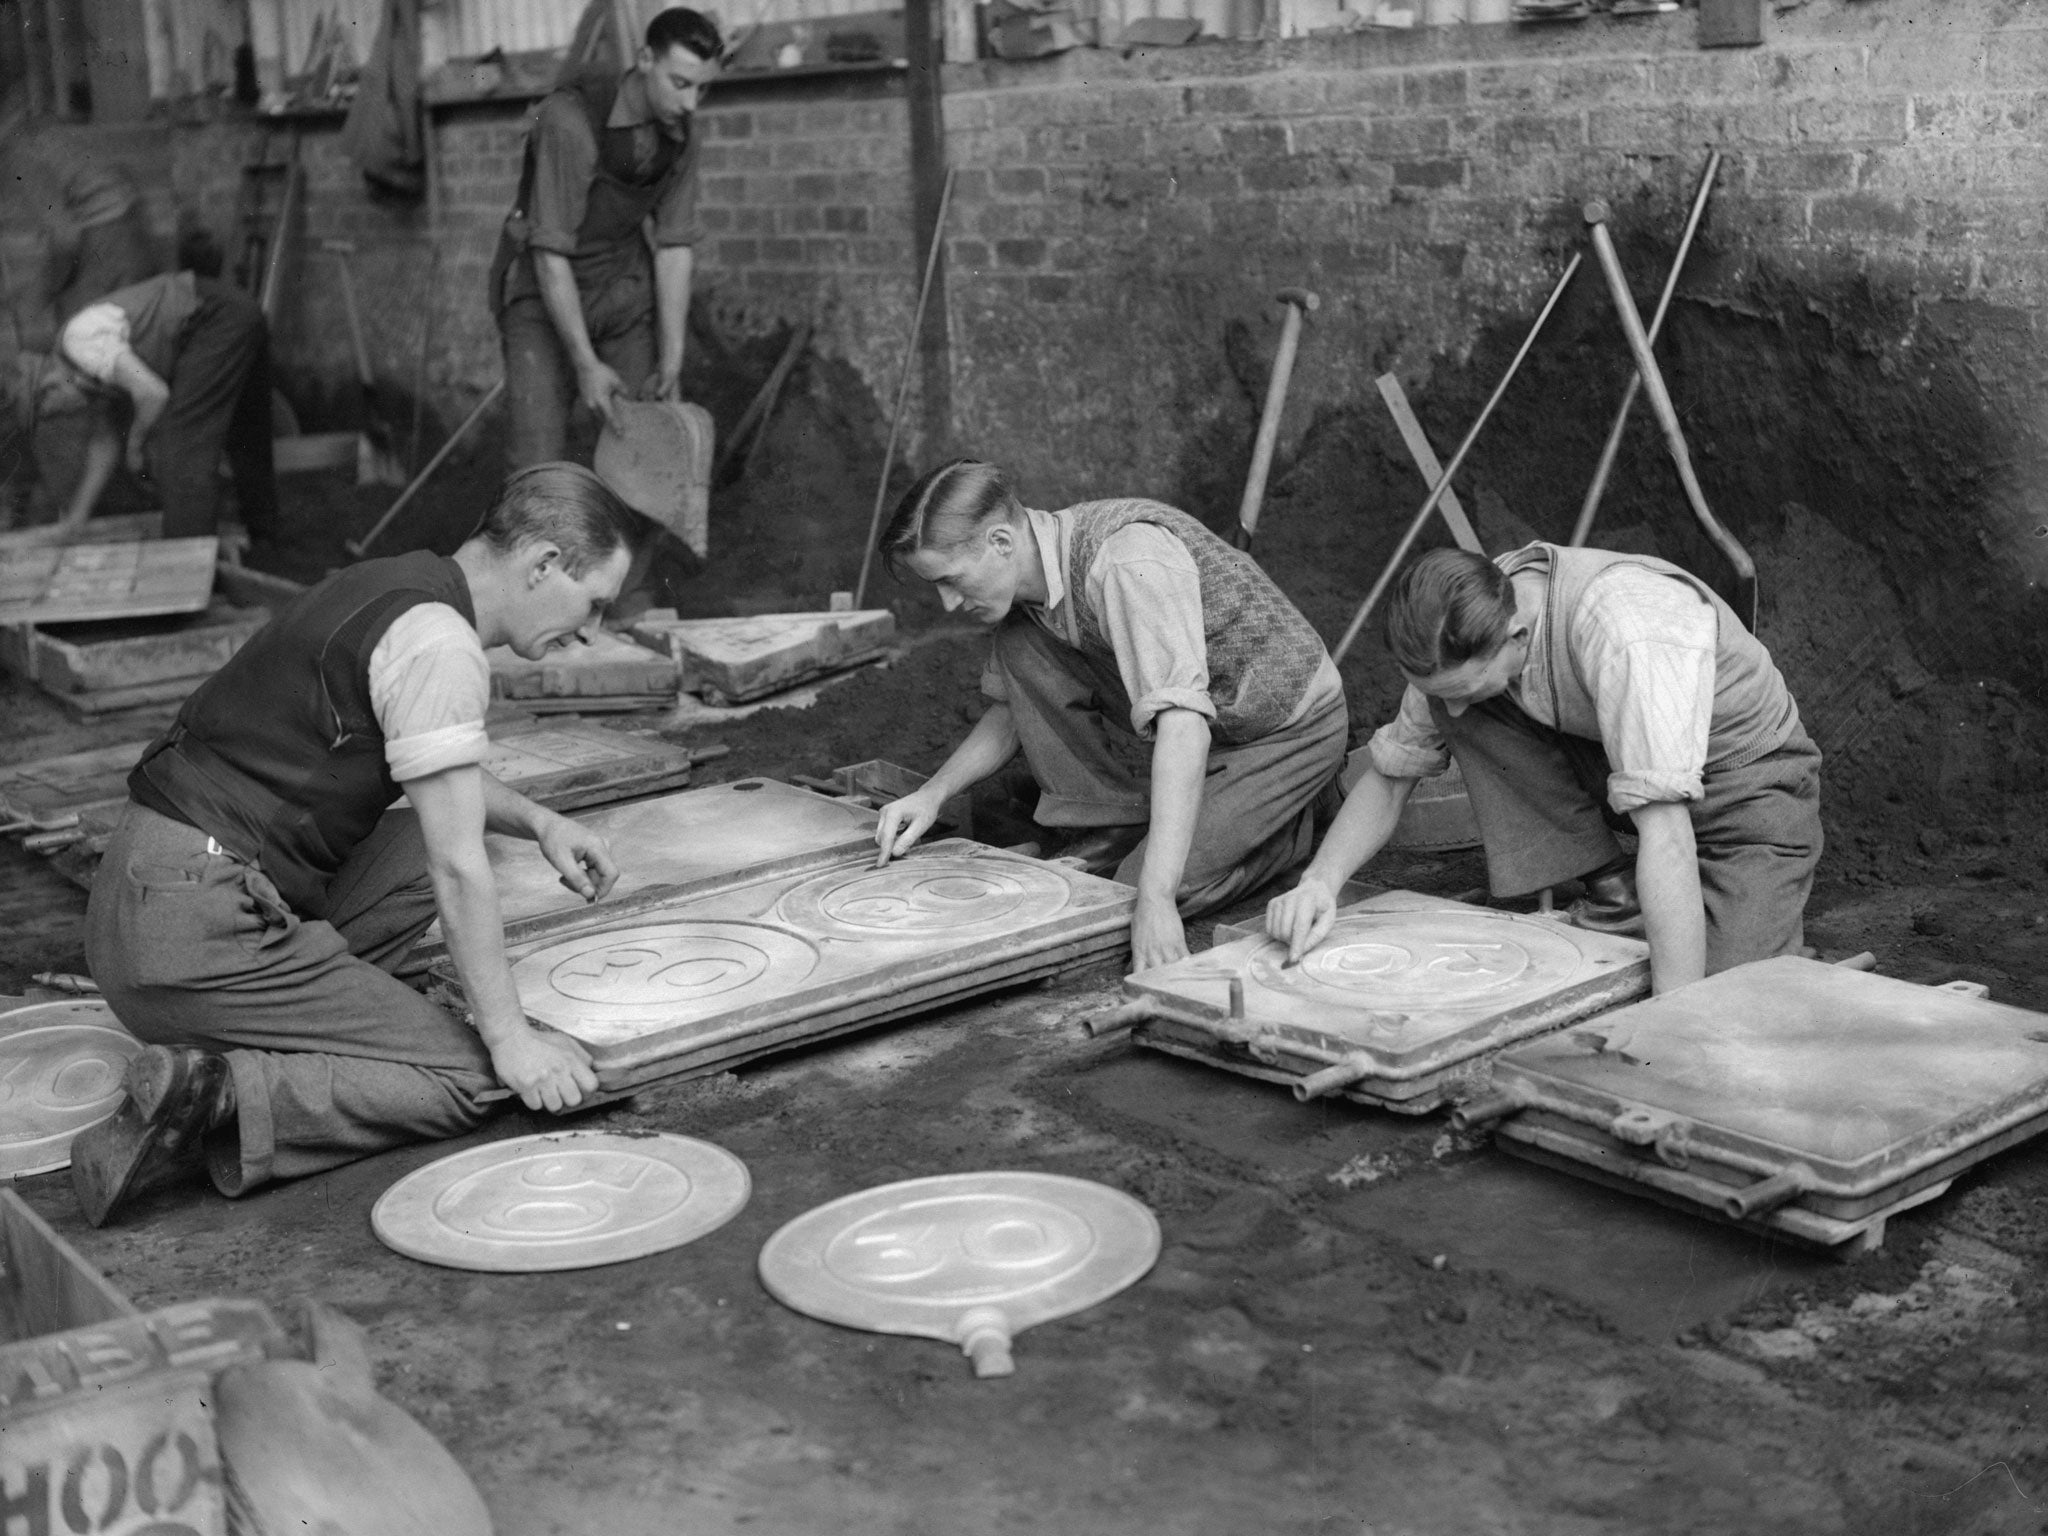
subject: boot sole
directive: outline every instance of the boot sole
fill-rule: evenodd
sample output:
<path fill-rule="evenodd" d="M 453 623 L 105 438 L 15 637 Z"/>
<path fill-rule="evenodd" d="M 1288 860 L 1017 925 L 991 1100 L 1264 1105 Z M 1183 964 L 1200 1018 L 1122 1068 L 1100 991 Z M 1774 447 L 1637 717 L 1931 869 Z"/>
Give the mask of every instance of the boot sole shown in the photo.
<path fill-rule="evenodd" d="M 162 1109 L 179 1082 L 178 1057 L 161 1046 L 148 1046 L 132 1061 L 126 1078 L 127 1098 L 113 1117 L 78 1134 L 71 1147 L 71 1178 L 74 1192 L 90 1225 L 100 1228 L 129 1192 L 163 1140 Z"/>

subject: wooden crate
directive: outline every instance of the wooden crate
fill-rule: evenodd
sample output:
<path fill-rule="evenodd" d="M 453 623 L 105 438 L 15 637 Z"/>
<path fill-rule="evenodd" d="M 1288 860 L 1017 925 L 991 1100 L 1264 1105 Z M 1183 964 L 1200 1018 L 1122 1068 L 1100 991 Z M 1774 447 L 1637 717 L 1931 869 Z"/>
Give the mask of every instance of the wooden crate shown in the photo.
<path fill-rule="evenodd" d="M 45 624 L 201 611 L 209 604 L 220 540 L 210 536 L 123 543 L 94 543 L 37 547 L 11 552 L 0 564 L 0 625 Z"/>
<path fill-rule="evenodd" d="M 225 1480 L 211 1407 L 213 1376 L 225 1369 L 298 1353 L 268 1308 L 255 1301 L 203 1300 L 142 1313 L 10 1190 L 0 1190 L 0 1463 L 0 1521 L 25 1522 L 28 1532 L 89 1530 L 123 1536 L 171 1532 L 226 1536 Z"/>
<path fill-rule="evenodd" d="M 204 677 L 219 669 L 271 616 L 265 608 L 237 608 L 217 600 L 203 613 L 139 621 L 117 620 L 0 630 L 0 666 L 54 694 L 77 694 L 129 689 L 180 679 Z"/>

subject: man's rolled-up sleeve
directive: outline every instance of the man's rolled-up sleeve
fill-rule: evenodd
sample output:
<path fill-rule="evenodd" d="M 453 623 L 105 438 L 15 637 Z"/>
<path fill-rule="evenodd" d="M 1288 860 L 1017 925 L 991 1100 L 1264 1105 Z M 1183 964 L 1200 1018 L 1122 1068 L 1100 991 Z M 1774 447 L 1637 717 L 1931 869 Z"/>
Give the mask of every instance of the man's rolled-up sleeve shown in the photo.
<path fill-rule="evenodd" d="M 67 321 L 59 335 L 59 349 L 66 360 L 92 380 L 102 383 L 112 382 L 116 364 L 129 347 L 131 332 L 129 319 L 125 311 L 115 304 L 100 303 L 87 306 Z"/>
<path fill-rule="evenodd" d="M 573 97 L 564 91 L 544 99 L 531 130 L 536 170 L 526 212 L 529 222 L 530 247 L 572 257 L 577 252 L 577 233 L 582 224 L 597 163 L 597 146 L 586 115 Z"/>
<path fill-rule="evenodd" d="M 1087 577 L 1095 610 L 1101 614 L 1131 706 L 1131 726 L 1142 737 L 1149 735 L 1158 713 L 1171 708 L 1187 709 L 1213 720 L 1218 712 L 1210 693 L 1200 581 L 1193 557 L 1177 537 L 1157 525 L 1132 522 L 1103 541 Z"/>
<path fill-rule="evenodd" d="M 1583 625 L 1573 632 L 1580 664 L 1596 706 L 1602 741 L 1609 760 L 1608 803 L 1624 815 L 1646 804 L 1701 800 L 1715 694 L 1718 621 L 1715 610 L 1684 582 L 1638 568 L 1620 567 L 1599 577 L 1590 592 Z"/>
<path fill-rule="evenodd" d="M 401 783 L 483 761 L 490 745 L 484 722 L 490 696 L 490 667 L 475 632 L 451 606 L 428 602 L 406 610 L 391 625 L 372 652 L 368 671 L 372 710 L 385 737 L 386 761 L 394 779 Z"/>
<path fill-rule="evenodd" d="M 1370 764 L 1385 777 L 1401 779 L 1425 778 L 1443 772 L 1452 761 L 1448 744 L 1434 723 L 1427 696 L 1412 686 L 1407 688 L 1394 718 L 1378 729 L 1368 742 Z"/>

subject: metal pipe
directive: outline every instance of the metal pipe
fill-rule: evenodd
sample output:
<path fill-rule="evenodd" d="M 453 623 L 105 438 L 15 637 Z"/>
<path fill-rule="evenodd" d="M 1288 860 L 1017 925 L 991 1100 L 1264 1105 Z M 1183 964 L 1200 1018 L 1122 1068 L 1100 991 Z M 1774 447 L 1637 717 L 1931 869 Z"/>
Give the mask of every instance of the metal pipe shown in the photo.
<path fill-rule="evenodd" d="M 1811 1187 L 1813 1177 L 1810 1170 L 1799 1164 L 1792 1164 L 1781 1171 L 1733 1193 L 1722 1201 L 1723 1209 L 1728 1216 L 1739 1219 L 1763 1215 L 1787 1203 Z"/>
<path fill-rule="evenodd" d="M 949 167 L 943 184 L 910 335 L 908 339 L 889 435 L 852 607 L 861 609 L 887 492 L 888 481 L 918 351 L 924 315 L 943 246 L 946 221 L 956 171 Z"/>
<path fill-rule="evenodd" d="M 1339 643 L 1332 652 L 1333 661 L 1340 664 L 1437 505 L 1448 490 L 1487 421 L 1579 267 L 1583 253 L 1575 253 L 1497 387 L 1418 511 L 1377 582 L 1359 607 Z"/>
<path fill-rule="evenodd" d="M 1453 1108 L 1448 1118 L 1453 1129 L 1461 1133 L 1473 1131 L 1518 1112 L 1526 1106 L 1527 1101 L 1521 1093 L 1511 1089 L 1495 1089 L 1474 1097 Z"/>
<path fill-rule="evenodd" d="M 1350 1054 L 1337 1063 L 1300 1079 L 1291 1088 L 1297 1102 L 1305 1102 L 1337 1092 L 1372 1074 L 1377 1064 L 1371 1056 L 1361 1052 Z"/>
<path fill-rule="evenodd" d="M 1082 1022 L 1086 1033 L 1095 1039 L 1132 1029 L 1135 1025 L 1156 1016 L 1156 1009 L 1151 997 L 1140 997 L 1122 1002 L 1104 1012 L 1087 1016 Z"/>
<path fill-rule="evenodd" d="M 1631 375 L 1568 544 L 1576 548 L 1586 542 L 1618 454 L 1633 404 L 1642 387 L 1642 376 L 1639 370 Z M 1672 266 L 1646 334 L 1653 347 L 1658 338 L 1695 235 L 1707 207 L 1722 157 L 1716 148 L 1710 154 L 1694 196 Z"/>
<path fill-rule="evenodd" d="M 1677 414 L 1652 352 L 1606 223 L 1609 214 L 1605 204 L 1596 201 L 1586 205 L 1584 212 L 1590 234 L 1652 409 L 1662 427 L 1669 451 L 1696 518 L 1736 572 L 1743 619 L 1754 633 L 1757 617 L 1756 566 L 1746 550 L 1713 515 L 1697 479 Z"/>

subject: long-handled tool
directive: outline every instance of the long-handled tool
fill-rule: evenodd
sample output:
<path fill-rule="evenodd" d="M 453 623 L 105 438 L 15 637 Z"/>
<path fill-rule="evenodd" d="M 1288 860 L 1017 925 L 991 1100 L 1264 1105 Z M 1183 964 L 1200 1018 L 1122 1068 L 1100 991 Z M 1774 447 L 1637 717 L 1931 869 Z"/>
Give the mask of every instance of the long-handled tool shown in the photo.
<path fill-rule="evenodd" d="M 1405 444 L 1423 476 L 1426 488 L 1432 489 L 1444 478 L 1442 467 L 1396 376 L 1390 372 L 1379 377 L 1376 384 L 1395 421 Z M 1481 544 L 1454 491 L 1446 489 L 1438 507 L 1457 545 L 1471 552 L 1483 552 Z"/>
<path fill-rule="evenodd" d="M 1746 550 L 1714 516 L 1696 477 L 1677 413 L 1661 375 L 1607 226 L 1609 209 L 1596 200 L 1585 205 L 1584 216 L 1647 396 L 1664 434 L 1672 459 L 1696 518 L 1735 570 L 1738 587 L 1738 612 L 1754 633 L 1758 599 L 1755 564 Z"/>
<path fill-rule="evenodd" d="M 364 412 L 363 440 L 366 445 L 359 482 L 404 486 L 408 477 L 395 451 L 395 430 L 389 406 L 375 379 L 362 326 L 350 259 L 356 250 L 353 242 L 342 240 L 322 240 L 322 250 L 335 258 L 340 274 L 343 305 L 362 396 Z"/>
<path fill-rule="evenodd" d="M 795 329 L 762 388 L 749 404 L 720 453 L 712 474 L 712 484 L 723 485 L 730 479 L 743 477 L 752 463 L 784 386 L 798 359 L 808 344 L 812 331 L 810 323 L 805 321 Z M 731 475 L 736 460 L 738 464 L 738 476 Z M 747 444 L 750 432 L 754 434 L 751 447 Z"/>
<path fill-rule="evenodd" d="M 359 540 L 345 541 L 345 548 L 351 556 L 360 558 L 371 544 L 375 543 L 399 513 L 410 501 L 449 455 L 457 444 L 504 392 L 506 384 L 501 380 L 488 391 L 409 485 L 399 495 L 371 529 Z"/>
<path fill-rule="evenodd" d="M 1643 383 L 1640 371 L 1631 375 L 1569 541 L 1571 546 L 1581 546 L 1586 542 L 1621 445 L 1630 412 Z M 1721 151 L 1712 149 L 1700 179 L 1680 241 L 1657 306 L 1645 333 L 1653 348 L 1658 338 L 1697 230 L 1705 212 L 1721 162 Z"/>
<path fill-rule="evenodd" d="M 1332 653 L 1334 661 L 1341 663 L 1431 515 L 1446 494 L 1485 425 L 1581 264 L 1582 252 L 1574 254 L 1496 388 L 1410 524 L 1378 580 L 1358 608 L 1345 633 Z"/>
<path fill-rule="evenodd" d="M 955 171 L 949 167 L 943 184 L 910 335 L 908 339 L 888 440 L 853 602 L 854 609 L 861 609 L 884 507 L 890 470 L 910 387 L 922 325 L 943 242 Z"/>
<path fill-rule="evenodd" d="M 1234 547 L 1248 552 L 1252 547 L 1296 355 L 1303 318 L 1320 307 L 1318 295 L 1301 288 L 1284 288 L 1275 294 L 1275 300 L 1285 306 L 1286 312 L 1265 399 L 1233 541 Z"/>

